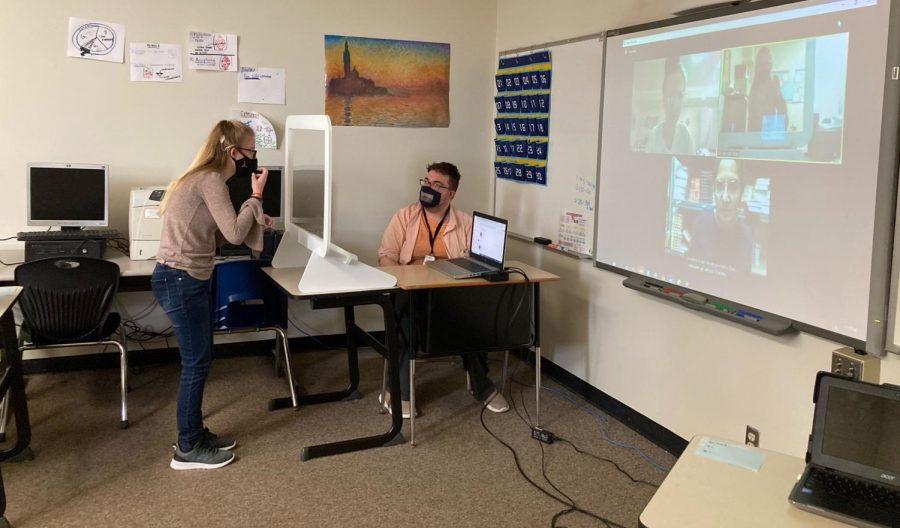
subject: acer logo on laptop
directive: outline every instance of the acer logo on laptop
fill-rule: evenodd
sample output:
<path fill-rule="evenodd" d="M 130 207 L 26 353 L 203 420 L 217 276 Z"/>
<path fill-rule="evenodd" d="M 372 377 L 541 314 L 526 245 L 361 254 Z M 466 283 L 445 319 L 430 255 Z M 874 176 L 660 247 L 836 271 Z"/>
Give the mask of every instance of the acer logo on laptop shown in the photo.
<path fill-rule="evenodd" d="M 896 479 L 896 477 L 895 475 L 891 475 L 884 473 L 880 475 L 881 478 L 892 481 Z"/>

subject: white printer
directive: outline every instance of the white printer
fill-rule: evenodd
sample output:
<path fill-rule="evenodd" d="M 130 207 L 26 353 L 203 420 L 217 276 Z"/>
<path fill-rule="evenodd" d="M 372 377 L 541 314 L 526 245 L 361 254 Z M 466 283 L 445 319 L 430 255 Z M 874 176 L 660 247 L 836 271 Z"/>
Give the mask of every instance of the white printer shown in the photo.
<path fill-rule="evenodd" d="M 167 186 L 147 187 L 132 188 L 130 196 L 129 235 L 130 241 L 130 259 L 135 260 L 147 260 L 155 258 L 160 242 L 162 222 L 159 212 L 159 207 Z"/>

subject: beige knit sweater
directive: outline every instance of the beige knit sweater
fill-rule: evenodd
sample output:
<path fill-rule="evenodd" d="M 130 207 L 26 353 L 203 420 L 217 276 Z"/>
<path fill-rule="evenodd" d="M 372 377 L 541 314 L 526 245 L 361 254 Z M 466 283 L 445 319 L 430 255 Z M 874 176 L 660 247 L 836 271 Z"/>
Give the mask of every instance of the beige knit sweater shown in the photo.
<path fill-rule="evenodd" d="M 216 172 L 202 172 L 187 177 L 169 198 L 164 212 L 160 245 L 156 260 L 170 267 L 187 271 L 191 276 L 200 280 L 208 280 L 212 274 L 217 241 L 222 239 L 233 244 L 245 243 L 254 251 L 261 251 L 264 226 L 262 205 L 259 200 L 248 198 L 243 204 L 238 214 L 234 212 L 226 182 L 227 178 Z"/>

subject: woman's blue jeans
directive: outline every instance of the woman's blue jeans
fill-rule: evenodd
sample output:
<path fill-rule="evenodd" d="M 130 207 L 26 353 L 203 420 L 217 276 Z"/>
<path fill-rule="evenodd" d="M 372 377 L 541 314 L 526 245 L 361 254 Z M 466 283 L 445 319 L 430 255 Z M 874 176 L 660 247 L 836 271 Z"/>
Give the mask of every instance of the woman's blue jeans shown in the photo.
<path fill-rule="evenodd" d="M 151 284 L 154 295 L 170 319 L 175 331 L 181 358 L 181 372 L 177 403 L 178 446 L 182 452 L 190 451 L 201 438 L 203 433 L 202 401 L 205 383 L 210 369 L 213 338 L 211 302 L 211 280 L 199 280 L 192 277 L 185 271 L 173 268 L 157 263 L 151 277 Z"/>

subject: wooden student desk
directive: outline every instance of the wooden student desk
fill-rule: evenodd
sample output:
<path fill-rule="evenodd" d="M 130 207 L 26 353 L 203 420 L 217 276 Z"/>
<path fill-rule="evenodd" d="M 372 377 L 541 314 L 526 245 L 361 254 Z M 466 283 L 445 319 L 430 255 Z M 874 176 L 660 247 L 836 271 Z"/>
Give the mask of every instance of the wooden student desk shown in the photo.
<path fill-rule="evenodd" d="M 530 344 L 535 350 L 535 399 L 536 403 L 535 426 L 540 426 L 541 351 L 540 342 L 540 283 L 558 281 L 559 277 L 553 274 L 518 261 L 507 261 L 504 266 L 508 268 L 517 268 L 527 275 L 527 280 L 519 273 L 510 272 L 508 281 L 501 282 L 489 282 L 482 278 L 460 279 L 453 279 L 425 265 L 409 265 L 387 266 L 380 269 L 396 277 L 398 288 L 411 293 L 411 306 L 418 306 L 416 297 L 424 293 L 445 289 L 466 289 L 490 286 L 529 284 L 532 289 L 532 326 L 534 331 L 533 340 Z M 411 337 L 413 350 L 419 351 L 422 344 L 416 330 Z M 411 413 L 410 422 L 411 444 L 415 445 L 415 413 Z M 522 345 L 521 343 L 498 343 L 490 349 L 508 349 Z M 412 328 L 418 328 L 416 321 L 418 309 L 411 310 Z M 415 409 L 415 391 L 410 387 L 411 407 Z M 411 372 L 415 367 L 413 355 L 410 359 Z M 426 310 L 431 312 L 432 306 L 428 301 Z M 474 289 L 471 294 L 477 297 L 479 293 Z M 423 336 L 422 341 L 427 340 L 429 336 Z"/>
<path fill-rule="evenodd" d="M 848 525 L 795 508 L 788 501 L 788 495 L 805 466 L 805 462 L 800 458 L 764 449 L 746 447 L 765 456 L 758 472 L 752 470 L 698 455 L 697 450 L 704 438 L 724 442 L 717 438 L 699 435 L 693 438 L 640 516 L 640 527 L 645 528 L 706 528 L 730 527 L 735 528 L 802 528 L 807 527 L 838 528 Z M 729 445 L 741 443 L 728 441 Z"/>
<path fill-rule="evenodd" d="M 349 381 L 347 387 L 339 391 L 296 396 L 299 404 L 306 405 L 360 398 L 358 387 L 359 381 L 358 346 L 370 346 L 384 356 L 389 366 L 389 384 L 392 400 L 391 426 L 384 434 L 304 447 L 301 452 L 301 460 L 305 461 L 314 458 L 400 443 L 404 441 L 401 434 L 402 422 L 399 386 L 398 358 L 394 311 L 391 295 L 397 288 L 362 291 L 352 291 L 323 294 L 309 294 L 299 290 L 299 282 L 305 268 L 261 268 L 290 299 L 309 300 L 313 309 L 344 308 L 348 359 Z M 355 324 L 354 307 L 372 304 L 381 306 L 385 330 L 385 339 L 383 343 Z M 275 399 L 270 404 L 270 410 L 292 407 L 291 397 Z"/>
<path fill-rule="evenodd" d="M 493 284 L 519 284 L 527 282 L 520 274 L 510 273 L 508 281 L 500 283 L 491 283 L 481 278 L 461 279 L 453 279 L 425 265 L 398 265 L 378 268 L 397 277 L 397 287 L 404 290 L 418 290 L 483 286 Z M 553 274 L 518 261 L 507 261 L 504 267 L 518 268 L 524 271 L 530 282 L 535 284 L 552 281 L 560 281 L 559 277 Z"/>
<path fill-rule="evenodd" d="M 313 309 L 343 307 L 345 312 L 345 321 L 348 348 L 349 384 L 345 389 L 336 392 L 299 396 L 299 404 L 314 404 L 358 397 L 359 370 L 357 348 L 360 343 L 371 346 L 388 360 L 388 386 L 391 396 L 391 429 L 380 435 L 306 447 L 301 452 L 301 460 L 404 442 L 400 432 L 402 423 L 399 387 L 399 358 L 396 325 L 392 296 L 399 290 L 414 291 L 426 291 L 445 288 L 465 288 L 497 284 L 525 284 L 525 279 L 520 275 L 511 273 L 507 283 L 491 283 L 481 279 L 469 279 L 455 280 L 425 266 L 389 266 L 378 269 L 397 277 L 397 288 L 362 292 L 346 292 L 326 294 L 310 294 L 299 291 L 299 281 L 304 268 L 262 268 L 289 298 L 310 300 Z M 558 276 L 519 262 L 507 262 L 508 266 L 522 269 L 526 273 L 533 288 L 535 347 L 537 365 L 536 378 L 537 423 L 539 423 L 540 352 L 539 283 L 559 280 Z M 385 342 L 379 341 L 356 325 L 353 312 L 355 305 L 376 304 L 382 308 L 385 332 Z M 292 406 L 289 397 L 274 400 L 270 408 L 284 408 Z M 414 419 L 411 419 L 411 435 L 414 440 Z"/>

